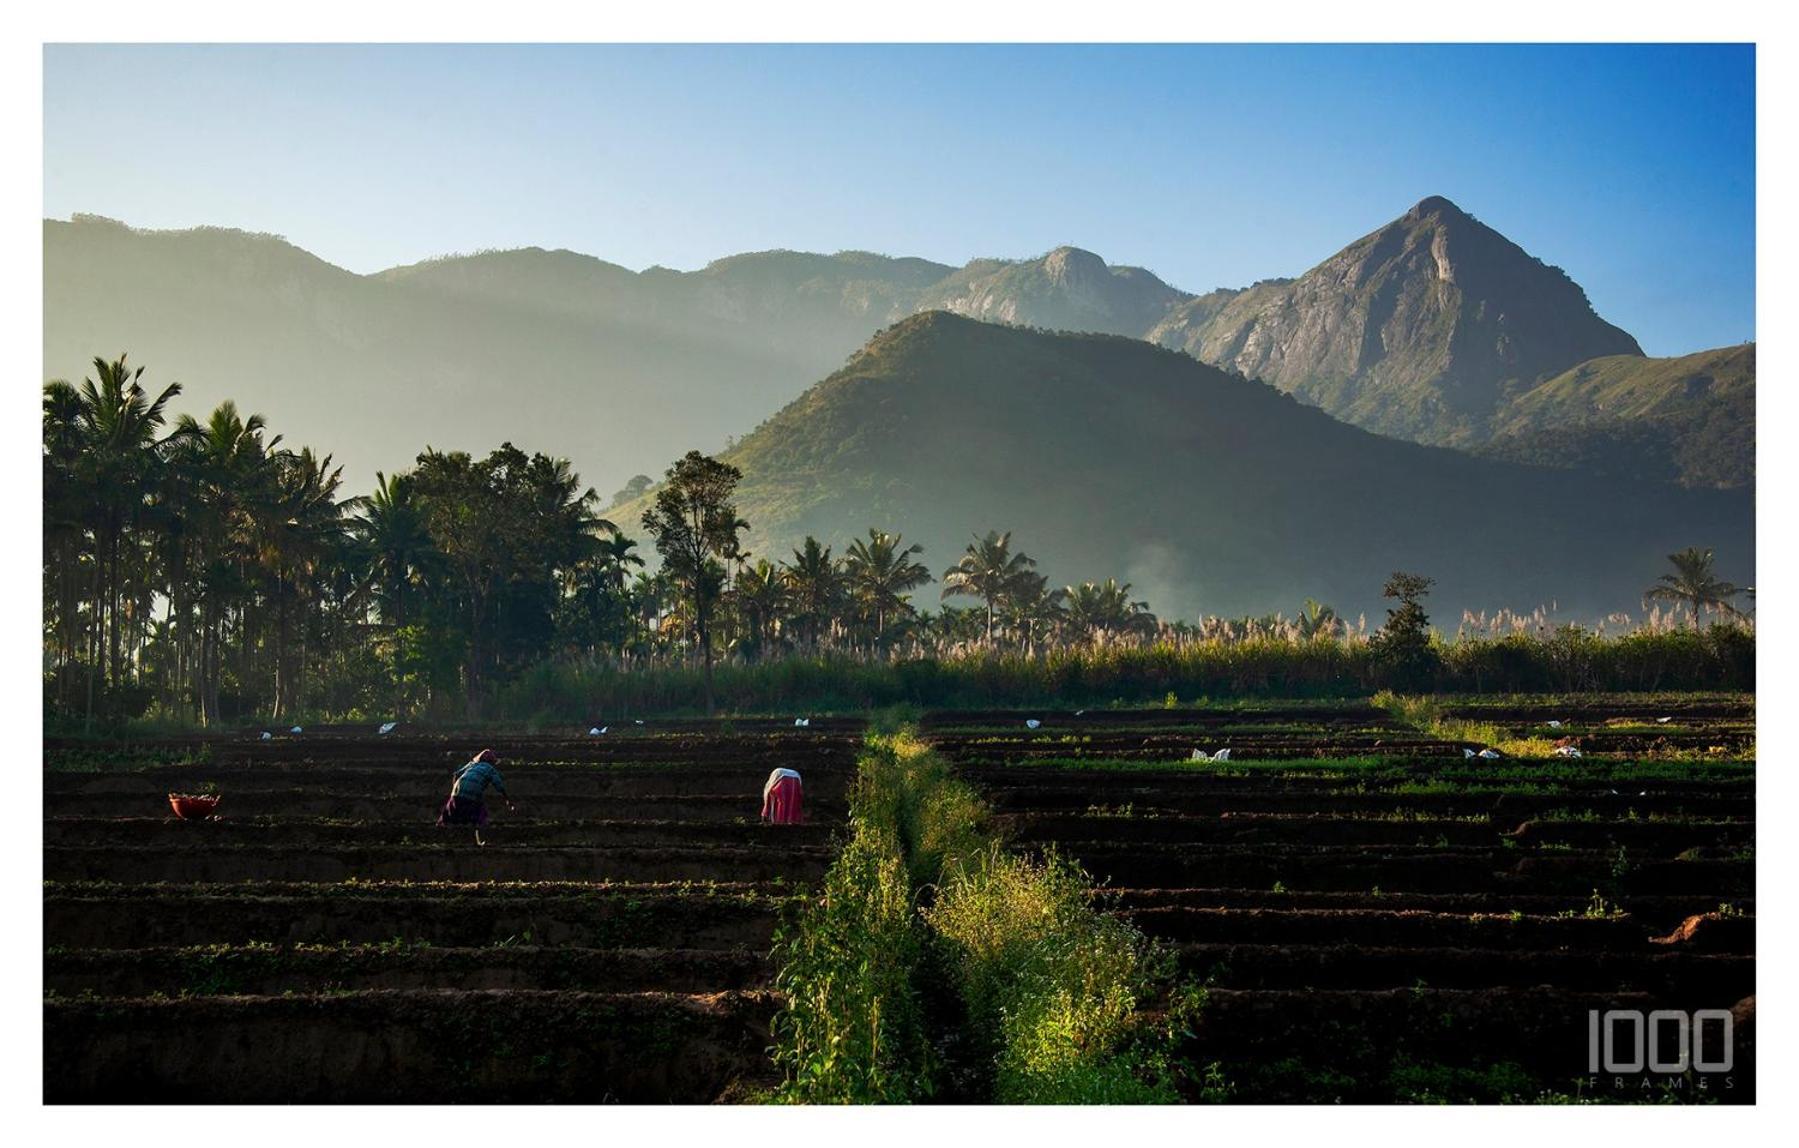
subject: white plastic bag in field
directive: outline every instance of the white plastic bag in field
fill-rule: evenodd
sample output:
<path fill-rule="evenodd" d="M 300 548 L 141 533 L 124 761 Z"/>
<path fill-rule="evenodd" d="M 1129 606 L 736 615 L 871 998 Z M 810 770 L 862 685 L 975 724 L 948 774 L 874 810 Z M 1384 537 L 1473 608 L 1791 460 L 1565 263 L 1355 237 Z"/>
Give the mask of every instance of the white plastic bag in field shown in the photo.
<path fill-rule="evenodd" d="M 272 735 L 270 732 L 265 730 L 260 734 L 260 740 L 272 740 Z"/>
<path fill-rule="evenodd" d="M 793 726 L 805 728 L 809 727 L 810 719 L 808 718 L 796 718 Z"/>
<path fill-rule="evenodd" d="M 397 726 L 397 722 L 389 721 L 381 725 L 378 730 L 378 734 L 385 735 L 390 734 Z"/>
<path fill-rule="evenodd" d="M 1554 751 L 1555 755 L 1564 758 L 1579 758 L 1583 757 L 1582 751 L 1578 748 L 1574 746 L 1559 746 Z"/>
<path fill-rule="evenodd" d="M 303 731 L 301 726 L 295 725 L 290 730 L 290 734 L 301 734 Z"/>
<path fill-rule="evenodd" d="M 1560 720 L 1551 719 L 1547 723 L 1548 728 L 1555 729 L 1562 729 L 1564 723 Z"/>
<path fill-rule="evenodd" d="M 1481 750 L 1477 756 L 1484 759 L 1499 759 L 1505 756 L 1496 750 L 1489 747 Z"/>
<path fill-rule="evenodd" d="M 1027 719 L 1025 723 L 1028 729 L 1034 730 L 1040 728 L 1042 722 L 1038 719 Z"/>
<path fill-rule="evenodd" d="M 1220 762 L 1229 761 L 1231 756 L 1231 750 L 1228 748 L 1224 748 L 1215 752 L 1212 756 L 1211 760 Z"/>
<path fill-rule="evenodd" d="M 1464 747 L 1462 751 L 1465 759 L 1473 759 L 1476 755 L 1474 750 Z"/>
<path fill-rule="evenodd" d="M 589 736 L 598 736 L 603 735 L 608 732 L 609 726 L 605 727 L 591 727 L 588 732 Z"/>

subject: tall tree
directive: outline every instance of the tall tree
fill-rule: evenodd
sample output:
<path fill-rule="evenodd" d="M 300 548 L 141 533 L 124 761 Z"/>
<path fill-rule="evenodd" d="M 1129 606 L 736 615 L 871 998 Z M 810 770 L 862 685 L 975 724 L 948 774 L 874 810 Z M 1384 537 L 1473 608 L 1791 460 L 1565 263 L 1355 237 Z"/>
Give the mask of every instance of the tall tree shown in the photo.
<path fill-rule="evenodd" d="M 1020 575 L 1035 569 L 1036 562 L 1023 553 L 1011 551 L 1011 532 L 990 531 L 985 537 L 970 544 L 961 558 L 943 574 L 942 599 L 961 594 L 981 598 L 986 605 L 986 642 L 992 644 L 996 610 L 1018 583 Z"/>
<path fill-rule="evenodd" d="M 85 494 L 87 523 L 94 540 L 93 614 L 98 638 L 89 663 L 88 718 L 91 724 L 94 705 L 94 666 L 105 664 L 107 686 L 117 690 L 123 680 L 122 608 L 125 549 L 132 544 L 168 442 L 157 434 L 165 424 L 167 403 L 182 391 L 179 383 L 171 383 L 153 398 L 140 383 L 145 368 L 130 369 L 123 354 L 115 360 L 94 358 L 95 377 L 85 378 L 79 390 L 57 380 L 46 387 L 46 415 L 57 424 L 46 428 L 47 443 L 62 452 L 78 443 L 72 478 Z"/>
<path fill-rule="evenodd" d="M 1158 622 L 1145 601 L 1132 601 L 1130 594 L 1132 588 L 1129 583 L 1120 584 L 1114 578 L 1108 578 L 1102 583 L 1089 582 L 1066 588 L 1065 596 L 1067 616 L 1070 623 L 1090 641 L 1102 642 L 1116 636 L 1128 634 L 1154 634 Z"/>
<path fill-rule="evenodd" d="M 556 598 L 565 572 L 591 554 L 595 532 L 611 526 L 590 513 L 597 496 L 590 488 L 584 492 L 566 460 L 525 454 L 509 442 L 478 461 L 463 452 L 424 452 L 414 473 L 425 524 L 435 550 L 442 554 L 461 598 L 460 611 L 466 628 L 465 707 L 470 721 L 480 717 L 489 671 L 506 659 L 538 650 L 552 639 Z"/>
<path fill-rule="evenodd" d="M 1434 578 L 1396 571 L 1383 586 L 1383 597 L 1396 600 L 1398 604 L 1388 609 L 1386 622 L 1373 639 L 1373 653 L 1393 685 L 1403 688 L 1422 688 L 1428 684 L 1437 659 L 1430 643 L 1429 619 L 1422 602 L 1434 584 Z"/>
<path fill-rule="evenodd" d="M 749 646 L 759 658 L 775 642 L 775 627 L 788 607 L 788 590 L 780 569 L 766 559 L 760 559 L 736 578 L 731 592 L 742 627 L 747 633 Z"/>
<path fill-rule="evenodd" d="M 1047 576 L 1026 569 L 1015 576 L 1005 594 L 1005 610 L 1009 626 L 1027 652 L 1034 654 L 1039 638 L 1053 634 L 1066 621 L 1065 592 L 1062 588 L 1050 589 Z"/>
<path fill-rule="evenodd" d="M 1644 592 L 1644 600 L 1686 605 L 1696 628 L 1703 610 L 1712 609 L 1721 615 L 1736 616 L 1741 615 L 1733 600 L 1745 591 L 1734 584 L 1715 576 L 1713 549 L 1689 547 L 1667 557 L 1675 570 L 1658 578 L 1658 583 Z"/>
<path fill-rule="evenodd" d="M 818 650 L 823 632 L 831 624 L 842 604 L 846 582 L 840 565 L 832 556 L 831 548 L 822 546 L 816 538 L 808 535 L 800 549 L 793 551 L 793 562 L 783 564 L 782 578 L 787 591 L 787 602 L 797 627 L 812 650 Z"/>
<path fill-rule="evenodd" d="M 851 589 L 864 610 L 873 615 L 875 645 L 880 648 L 885 640 L 889 619 L 913 612 L 907 594 L 931 580 L 930 572 L 923 564 L 913 560 L 912 555 L 924 553 L 922 544 L 903 546 L 901 536 L 870 528 L 867 540 L 859 539 L 852 542 L 845 554 L 844 565 Z"/>
<path fill-rule="evenodd" d="M 333 467 L 331 455 L 320 458 L 308 447 L 296 452 L 283 452 L 275 458 L 271 496 L 263 505 L 259 533 L 262 561 L 270 576 L 276 616 L 273 646 L 274 690 L 272 716 L 278 719 L 300 708 L 305 662 L 305 635 L 313 625 L 312 612 L 320 602 L 324 571 L 343 543 L 347 526 L 343 505 L 336 497 L 341 481 L 341 467 Z M 300 632 L 300 649 L 296 659 L 292 638 L 296 621 Z"/>
<path fill-rule="evenodd" d="M 748 525 L 739 518 L 732 497 L 743 475 L 737 468 L 695 451 L 689 452 L 667 471 L 664 484 L 657 490 L 653 506 L 643 513 L 643 526 L 650 533 L 670 575 L 681 588 L 689 604 L 702 663 L 707 714 L 715 713 L 711 625 L 717 601 L 724 588 L 724 563 L 740 552 L 740 534 Z"/>
<path fill-rule="evenodd" d="M 253 587 L 256 519 L 272 482 L 272 453 L 281 436 L 264 440 L 265 424 L 261 415 L 242 417 L 234 403 L 227 401 L 217 406 L 203 426 L 187 414 L 178 419 L 175 464 L 185 477 L 189 497 L 180 511 L 191 543 L 199 604 L 197 682 L 202 723 L 209 726 L 222 722 L 221 687 L 225 669 L 225 630 L 234 607 L 242 612 Z"/>

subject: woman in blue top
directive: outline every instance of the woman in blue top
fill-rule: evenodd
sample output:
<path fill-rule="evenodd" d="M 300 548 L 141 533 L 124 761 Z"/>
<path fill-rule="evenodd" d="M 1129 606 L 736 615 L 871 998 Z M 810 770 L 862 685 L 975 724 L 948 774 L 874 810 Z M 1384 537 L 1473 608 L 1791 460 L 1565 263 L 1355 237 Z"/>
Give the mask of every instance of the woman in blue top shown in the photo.
<path fill-rule="evenodd" d="M 499 759 L 492 749 L 484 749 L 472 760 L 457 771 L 453 777 L 451 793 L 441 810 L 437 820 L 437 826 L 469 825 L 474 828 L 476 845 L 484 845 L 480 832 L 489 822 L 484 793 L 490 785 L 506 798 L 508 810 L 514 809 L 497 766 Z"/>

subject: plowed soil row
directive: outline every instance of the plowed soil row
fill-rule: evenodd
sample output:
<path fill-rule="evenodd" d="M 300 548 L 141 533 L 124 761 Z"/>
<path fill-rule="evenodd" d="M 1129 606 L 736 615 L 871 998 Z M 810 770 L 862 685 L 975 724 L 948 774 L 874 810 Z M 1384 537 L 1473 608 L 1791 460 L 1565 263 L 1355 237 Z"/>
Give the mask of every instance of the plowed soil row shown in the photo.
<path fill-rule="evenodd" d="M 1430 813 L 1440 816 L 1486 816 L 1523 821 L 1558 811 L 1584 811 L 1617 820 L 1627 820 L 1632 813 L 1642 817 L 1681 816 L 1714 819 L 1740 819 L 1754 815 L 1754 802 L 1751 794 L 1718 792 L 1668 793 L 1657 791 L 1571 793 L 1560 791 L 1523 793 L 1497 790 L 1418 792 L 1335 790 L 1283 793 L 1267 789 L 1253 790 L 1107 785 L 1102 782 L 1086 788 L 1060 787 L 1048 790 L 1016 786 L 985 791 L 990 805 L 1002 812 L 1081 812 L 1097 804 L 1115 808 L 1128 802 L 1138 816 L 1157 815 L 1218 816 L 1239 812 L 1361 815 L 1400 812 Z"/>
<path fill-rule="evenodd" d="M 458 1102 L 709 1102 L 745 1080 L 767 1079 L 768 1023 L 778 1003 L 769 993 L 684 994 L 498 991 L 368 991 L 326 995 L 52 1002 L 45 1004 L 45 1087 L 51 1103 L 175 1103 L 442 1102 L 451 1088 Z"/>
<path fill-rule="evenodd" d="M 85 951 L 50 954 L 45 963 L 45 990 L 64 996 L 139 997 L 154 995 L 274 995 L 332 990 L 547 991 L 589 990 L 600 985 L 610 992 L 706 992 L 766 987 L 773 973 L 767 954 L 746 948 L 655 949 L 651 948 L 601 949 L 517 945 L 483 948 L 419 948 L 385 945 L 320 948 L 215 947 Z"/>
<path fill-rule="evenodd" d="M 1605 890 L 1615 895 L 1636 894 L 1707 893 L 1722 900 L 1753 893 L 1754 864 L 1748 860 L 1632 861 L 1622 867 L 1605 854 L 1545 853 L 1533 856 L 1500 850 L 1378 846 L 1367 849 L 1177 845 L 1118 845 L 1106 842 L 1062 841 L 1059 850 L 1083 864 L 1096 880 L 1118 887 L 1234 886 L 1250 888 L 1279 886 L 1310 890 L 1383 890 L 1424 892 L 1573 893 Z"/>
<path fill-rule="evenodd" d="M 1499 903 L 1488 893 L 1442 893 L 1247 889 L 1235 888 L 1102 888 L 1102 903 L 1120 910 L 1230 909 L 1286 912 L 1316 910 L 1385 913 L 1418 912 L 1466 919 L 1471 916 L 1510 919 L 1513 912 L 1524 918 L 1591 920 L 1584 915 L 1591 907 L 1590 894 L 1544 894 L 1510 893 Z M 1710 894 L 1665 895 L 1655 893 L 1608 898 L 1609 905 L 1629 917 L 1632 935 L 1665 936 L 1694 916 L 1716 913 L 1720 902 Z M 1716 938 L 1725 937 L 1752 949 L 1754 900 L 1744 897 L 1731 902 L 1741 926 L 1708 920 L 1684 944 L 1707 946 Z"/>
<path fill-rule="evenodd" d="M 1473 989 L 1544 986 L 1583 992 L 1648 992 L 1676 999 L 1725 1001 L 1726 1006 L 1755 992 L 1754 956 L 1670 951 L 1653 953 L 1582 950 L 1435 948 L 1405 946 L 1245 944 L 1211 942 L 1181 944 L 1177 950 L 1182 969 L 1216 987 L 1231 989 L 1381 989 L 1404 985 L 1407 979 L 1430 988 Z"/>
<path fill-rule="evenodd" d="M 289 846 L 345 846 L 444 844 L 448 835 L 415 808 L 413 820 L 385 819 L 352 820 L 258 817 L 195 822 L 166 817 L 113 818 L 95 817 L 48 818 L 44 823 L 45 845 L 99 848 L 156 846 L 194 848 L 242 845 Z M 643 820 L 559 821 L 509 816 L 493 823 L 484 835 L 491 845 L 526 846 L 588 846 L 596 848 L 723 845 L 753 848 L 803 846 L 828 847 L 838 829 L 830 824 L 764 825 L 743 817 L 740 822 Z"/>
<path fill-rule="evenodd" d="M 958 766 L 1010 765 L 1039 760 L 1084 759 L 1174 763 L 1188 758 L 1195 748 L 1209 754 L 1228 748 L 1237 759 L 1269 761 L 1366 757 L 1375 754 L 1399 760 L 1462 760 L 1462 749 L 1476 744 L 1390 735 L 1374 738 L 1344 736 L 1314 739 L 1287 736 L 1249 737 L 1241 735 L 1201 742 L 1190 736 L 1090 739 L 1069 742 L 1051 738 L 1023 739 L 1013 742 L 945 740 L 938 748 Z"/>
<path fill-rule="evenodd" d="M 239 770 L 172 768 L 117 774 L 55 774 L 46 776 L 47 794 L 137 793 L 153 797 L 173 792 L 190 792 L 210 783 L 228 798 L 235 794 L 296 789 L 355 792 L 378 791 L 441 801 L 448 790 L 454 770 L 343 768 L 322 765 L 305 769 L 249 769 Z M 739 792 L 759 797 L 767 771 L 739 767 L 633 767 L 506 770 L 506 787 L 516 800 L 539 796 L 636 796 Z M 799 765 L 809 794 L 816 792 L 823 799 L 839 798 L 853 774 L 853 769 Z"/>
<path fill-rule="evenodd" d="M 635 886 L 587 887 L 575 885 L 468 886 L 307 886 L 288 883 L 276 886 L 177 888 L 52 886 L 45 896 L 45 933 L 48 944 L 70 951 L 226 944 L 377 944 L 397 941 L 441 947 L 482 948 L 510 943 L 579 948 L 767 948 L 786 896 L 771 885 L 761 890 Z"/>
<path fill-rule="evenodd" d="M 557 797 L 534 794 L 518 797 L 516 813 L 500 808 L 492 815 L 496 830 L 526 818 L 561 821 L 617 820 L 623 816 L 638 816 L 646 820 L 719 823 L 755 820 L 760 810 L 759 792 Z M 273 818 L 382 820 L 408 824 L 434 820 L 445 794 L 435 793 L 429 798 L 380 792 L 353 792 L 288 789 L 226 793 L 217 813 L 226 823 L 245 818 Z M 165 794 L 101 793 L 97 794 L 51 794 L 46 797 L 46 812 L 50 818 L 157 817 L 170 810 Z M 843 799 L 816 798 L 808 791 L 805 806 L 808 823 L 823 825 L 841 824 L 848 810 Z"/>
<path fill-rule="evenodd" d="M 51 880 L 78 881 L 227 883 L 266 880 L 338 882 L 354 879 L 379 880 L 520 881 L 563 880 L 654 882 L 689 880 L 767 881 L 779 878 L 797 882 L 817 881 L 828 867 L 835 850 L 822 846 L 710 846 L 643 848 L 534 847 L 499 844 L 480 849 L 461 839 L 457 844 L 429 846 L 327 846 L 200 845 L 194 848 L 49 846 L 44 849 L 44 876 Z"/>
<path fill-rule="evenodd" d="M 1218 817 L 1144 816 L 1133 809 L 1128 817 L 1041 813 L 1006 814 L 996 818 L 997 827 L 1020 844 L 1069 840 L 1100 840 L 1113 842 L 1344 846 L 1435 844 L 1499 848 L 1507 841 L 1524 848 L 1552 845 L 1591 850 L 1614 847 L 1670 857 L 1692 848 L 1729 849 L 1754 843 L 1754 821 L 1678 820 L 1638 821 L 1513 821 L 1449 819 L 1423 817 L 1396 819 L 1305 814 L 1298 815 L 1228 814 Z"/>
<path fill-rule="evenodd" d="M 1754 926 L 1751 918 L 1707 918 L 1687 936 L 1662 943 L 1669 935 L 1632 916 L 1545 916 L 1499 912 L 1461 914 L 1423 910 L 1310 908 L 1289 909 L 1169 906 L 1122 909 L 1125 916 L 1151 935 L 1178 942 L 1318 946 L 1345 945 L 1423 949 L 1501 949 L 1519 953 L 1550 950 L 1651 954 L 1661 950 L 1749 955 L 1753 952 Z M 1429 981 L 1429 966 L 1421 963 L 1415 975 L 1402 982 Z"/>

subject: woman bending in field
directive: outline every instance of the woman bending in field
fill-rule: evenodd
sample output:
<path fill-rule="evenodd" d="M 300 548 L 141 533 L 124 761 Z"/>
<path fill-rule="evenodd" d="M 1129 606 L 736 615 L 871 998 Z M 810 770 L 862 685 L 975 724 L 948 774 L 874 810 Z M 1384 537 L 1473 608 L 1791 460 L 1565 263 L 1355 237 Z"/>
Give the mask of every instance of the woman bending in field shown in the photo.
<path fill-rule="evenodd" d="M 801 779 L 799 772 L 786 768 L 777 768 L 769 775 L 763 791 L 762 819 L 774 824 L 797 824 L 803 822 Z"/>
<path fill-rule="evenodd" d="M 484 845 L 480 831 L 489 822 L 484 793 L 490 785 L 506 798 L 508 810 L 514 809 L 497 766 L 499 759 L 492 749 L 484 749 L 471 761 L 459 769 L 453 777 L 451 793 L 441 810 L 436 823 L 440 827 L 467 825 L 473 826 L 476 845 Z"/>

